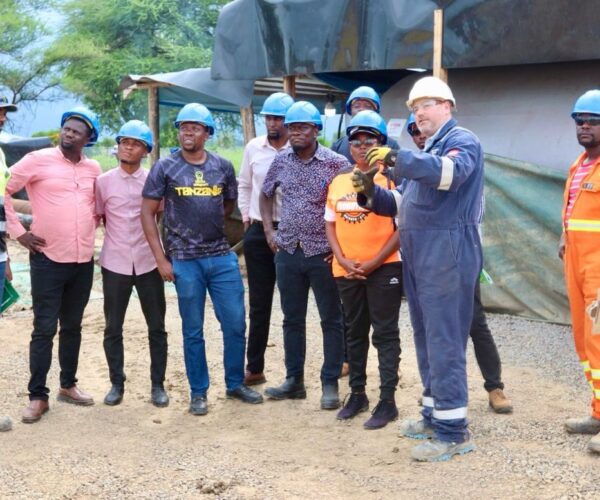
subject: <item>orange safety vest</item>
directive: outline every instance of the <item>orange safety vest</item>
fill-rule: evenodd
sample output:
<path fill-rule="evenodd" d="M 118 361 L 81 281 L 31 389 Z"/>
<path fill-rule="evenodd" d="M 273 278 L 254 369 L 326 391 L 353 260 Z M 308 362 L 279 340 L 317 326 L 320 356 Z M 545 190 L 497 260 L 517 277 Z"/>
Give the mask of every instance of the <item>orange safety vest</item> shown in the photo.
<path fill-rule="evenodd" d="M 600 233 L 600 158 L 597 159 L 594 165 L 586 177 L 582 180 L 580 188 L 576 195 L 572 211 L 569 220 L 565 221 L 566 210 L 569 202 L 569 192 L 572 180 L 580 164 L 587 157 L 584 151 L 570 167 L 564 193 L 564 200 L 562 214 L 562 218 L 566 231 L 589 232 L 596 232 Z"/>

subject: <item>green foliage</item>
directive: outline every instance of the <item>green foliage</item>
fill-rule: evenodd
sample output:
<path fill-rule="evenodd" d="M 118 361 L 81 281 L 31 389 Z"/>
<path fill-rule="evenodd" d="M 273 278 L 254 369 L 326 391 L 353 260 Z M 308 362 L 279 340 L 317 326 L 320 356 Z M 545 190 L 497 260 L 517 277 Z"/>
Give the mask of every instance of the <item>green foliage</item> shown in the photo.
<path fill-rule="evenodd" d="M 63 70 L 63 86 L 80 97 L 100 115 L 103 125 L 115 130 L 124 120 L 146 117 L 146 93 L 135 93 L 125 101 L 118 88 L 121 78 L 128 74 L 148 74 L 180 70 L 208 65 L 211 59 L 213 31 L 220 7 L 228 0 L 65 0 L 61 5 L 66 21 L 60 36 L 48 53 L 48 60 L 60 63 Z"/>
<path fill-rule="evenodd" d="M 60 129 L 56 128 L 58 129 L 53 129 L 49 130 L 34 132 L 31 137 L 47 137 L 51 140 L 53 145 L 58 145 L 60 133 Z"/>
<path fill-rule="evenodd" d="M 0 47 L 0 56 L 2 56 L 2 71 L 0 71 L 0 90 L 8 95 L 14 103 L 42 100 L 42 95 L 47 98 L 49 90 L 58 86 L 58 80 L 55 70 L 54 62 L 46 59 L 44 51 L 40 46 L 40 41 L 49 34 L 48 30 L 35 14 L 40 8 L 49 9 L 54 5 L 53 1 L 43 2 L 39 0 L 0 0 L 0 18 L 1 22 Z"/>

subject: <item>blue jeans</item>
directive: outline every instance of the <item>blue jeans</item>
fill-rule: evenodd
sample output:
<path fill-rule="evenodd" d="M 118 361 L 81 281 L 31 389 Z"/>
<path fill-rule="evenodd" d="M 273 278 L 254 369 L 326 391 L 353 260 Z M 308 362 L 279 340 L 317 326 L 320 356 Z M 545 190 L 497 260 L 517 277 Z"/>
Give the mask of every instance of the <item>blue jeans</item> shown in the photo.
<path fill-rule="evenodd" d="M 209 293 L 223 334 L 225 383 L 228 390 L 234 390 L 243 383 L 244 375 L 245 340 L 245 326 L 244 288 L 236 254 L 232 252 L 224 256 L 206 257 L 187 260 L 173 259 L 173 268 L 182 326 L 185 365 L 192 396 L 205 396 L 209 387 L 209 378 L 203 330 L 206 290 Z"/>
<path fill-rule="evenodd" d="M 293 255 L 281 250 L 275 256 L 277 282 L 280 293 L 282 310 L 284 316 L 283 327 L 286 377 L 303 377 L 306 351 L 306 317 L 309 291 L 312 287 L 320 317 L 323 341 L 324 360 L 321 371 L 321 380 L 324 385 L 337 385 L 343 362 L 343 314 L 336 284 L 331 272 L 331 264 L 324 261 L 325 253 L 310 257 L 305 257 L 302 249 L 298 248 Z"/>

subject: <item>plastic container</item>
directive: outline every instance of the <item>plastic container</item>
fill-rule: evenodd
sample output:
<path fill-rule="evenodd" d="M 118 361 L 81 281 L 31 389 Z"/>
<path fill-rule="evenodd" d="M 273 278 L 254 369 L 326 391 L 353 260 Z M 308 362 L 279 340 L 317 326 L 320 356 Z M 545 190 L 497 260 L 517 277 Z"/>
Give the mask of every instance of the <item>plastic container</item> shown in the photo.
<path fill-rule="evenodd" d="M 7 309 L 19 299 L 19 295 L 12 285 L 8 280 L 5 280 L 4 289 L 3 291 L 2 302 L 0 306 L 0 314 Z"/>

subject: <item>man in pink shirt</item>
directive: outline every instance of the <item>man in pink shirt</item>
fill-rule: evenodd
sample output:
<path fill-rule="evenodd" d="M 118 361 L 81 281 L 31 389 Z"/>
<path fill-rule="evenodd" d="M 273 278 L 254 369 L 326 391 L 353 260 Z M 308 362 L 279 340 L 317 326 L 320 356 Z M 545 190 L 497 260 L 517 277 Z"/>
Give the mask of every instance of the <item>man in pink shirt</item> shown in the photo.
<path fill-rule="evenodd" d="M 23 412 L 22 421 L 29 424 L 38 421 L 49 408 L 46 381 L 52 358 L 53 339 L 60 321 L 58 356 L 61 369 L 58 401 L 81 405 L 93 405 L 93 398 L 78 388 L 76 375 L 80 348 L 82 316 L 90 294 L 93 277 L 93 260 L 96 219 L 94 213 L 94 182 L 101 172 L 99 162 L 87 158 L 83 153 L 84 146 L 95 144 L 99 134 L 99 125 L 96 115 L 85 107 L 78 107 L 62 114 L 59 146 L 31 152 L 11 168 L 11 177 L 6 188 L 5 204 L 8 233 L 30 251 L 31 287 L 34 319 L 30 350 L 29 406 Z M 32 207 L 33 221 L 30 231 L 26 231 L 18 220 L 10 196 L 25 187 Z"/>
<path fill-rule="evenodd" d="M 122 402 L 126 377 L 124 371 L 123 324 L 131 292 L 135 286 L 147 324 L 150 349 L 151 401 L 156 407 L 166 407 L 170 401 L 163 385 L 167 362 L 167 334 L 165 330 L 165 317 L 166 307 L 163 281 L 152 252 L 143 233 L 140 216 L 142 200 L 142 190 L 148 174 L 147 170 L 141 168 L 141 161 L 153 149 L 153 137 L 148 125 L 138 120 L 132 120 L 122 126 L 116 138 L 119 167 L 102 174 L 96 181 L 96 213 L 103 219 L 106 230 L 100 258 L 102 269 L 104 300 L 104 310 L 106 325 L 104 332 L 104 348 L 109 368 L 109 374 L 112 386 L 104 400 L 105 404 L 113 406 Z"/>

